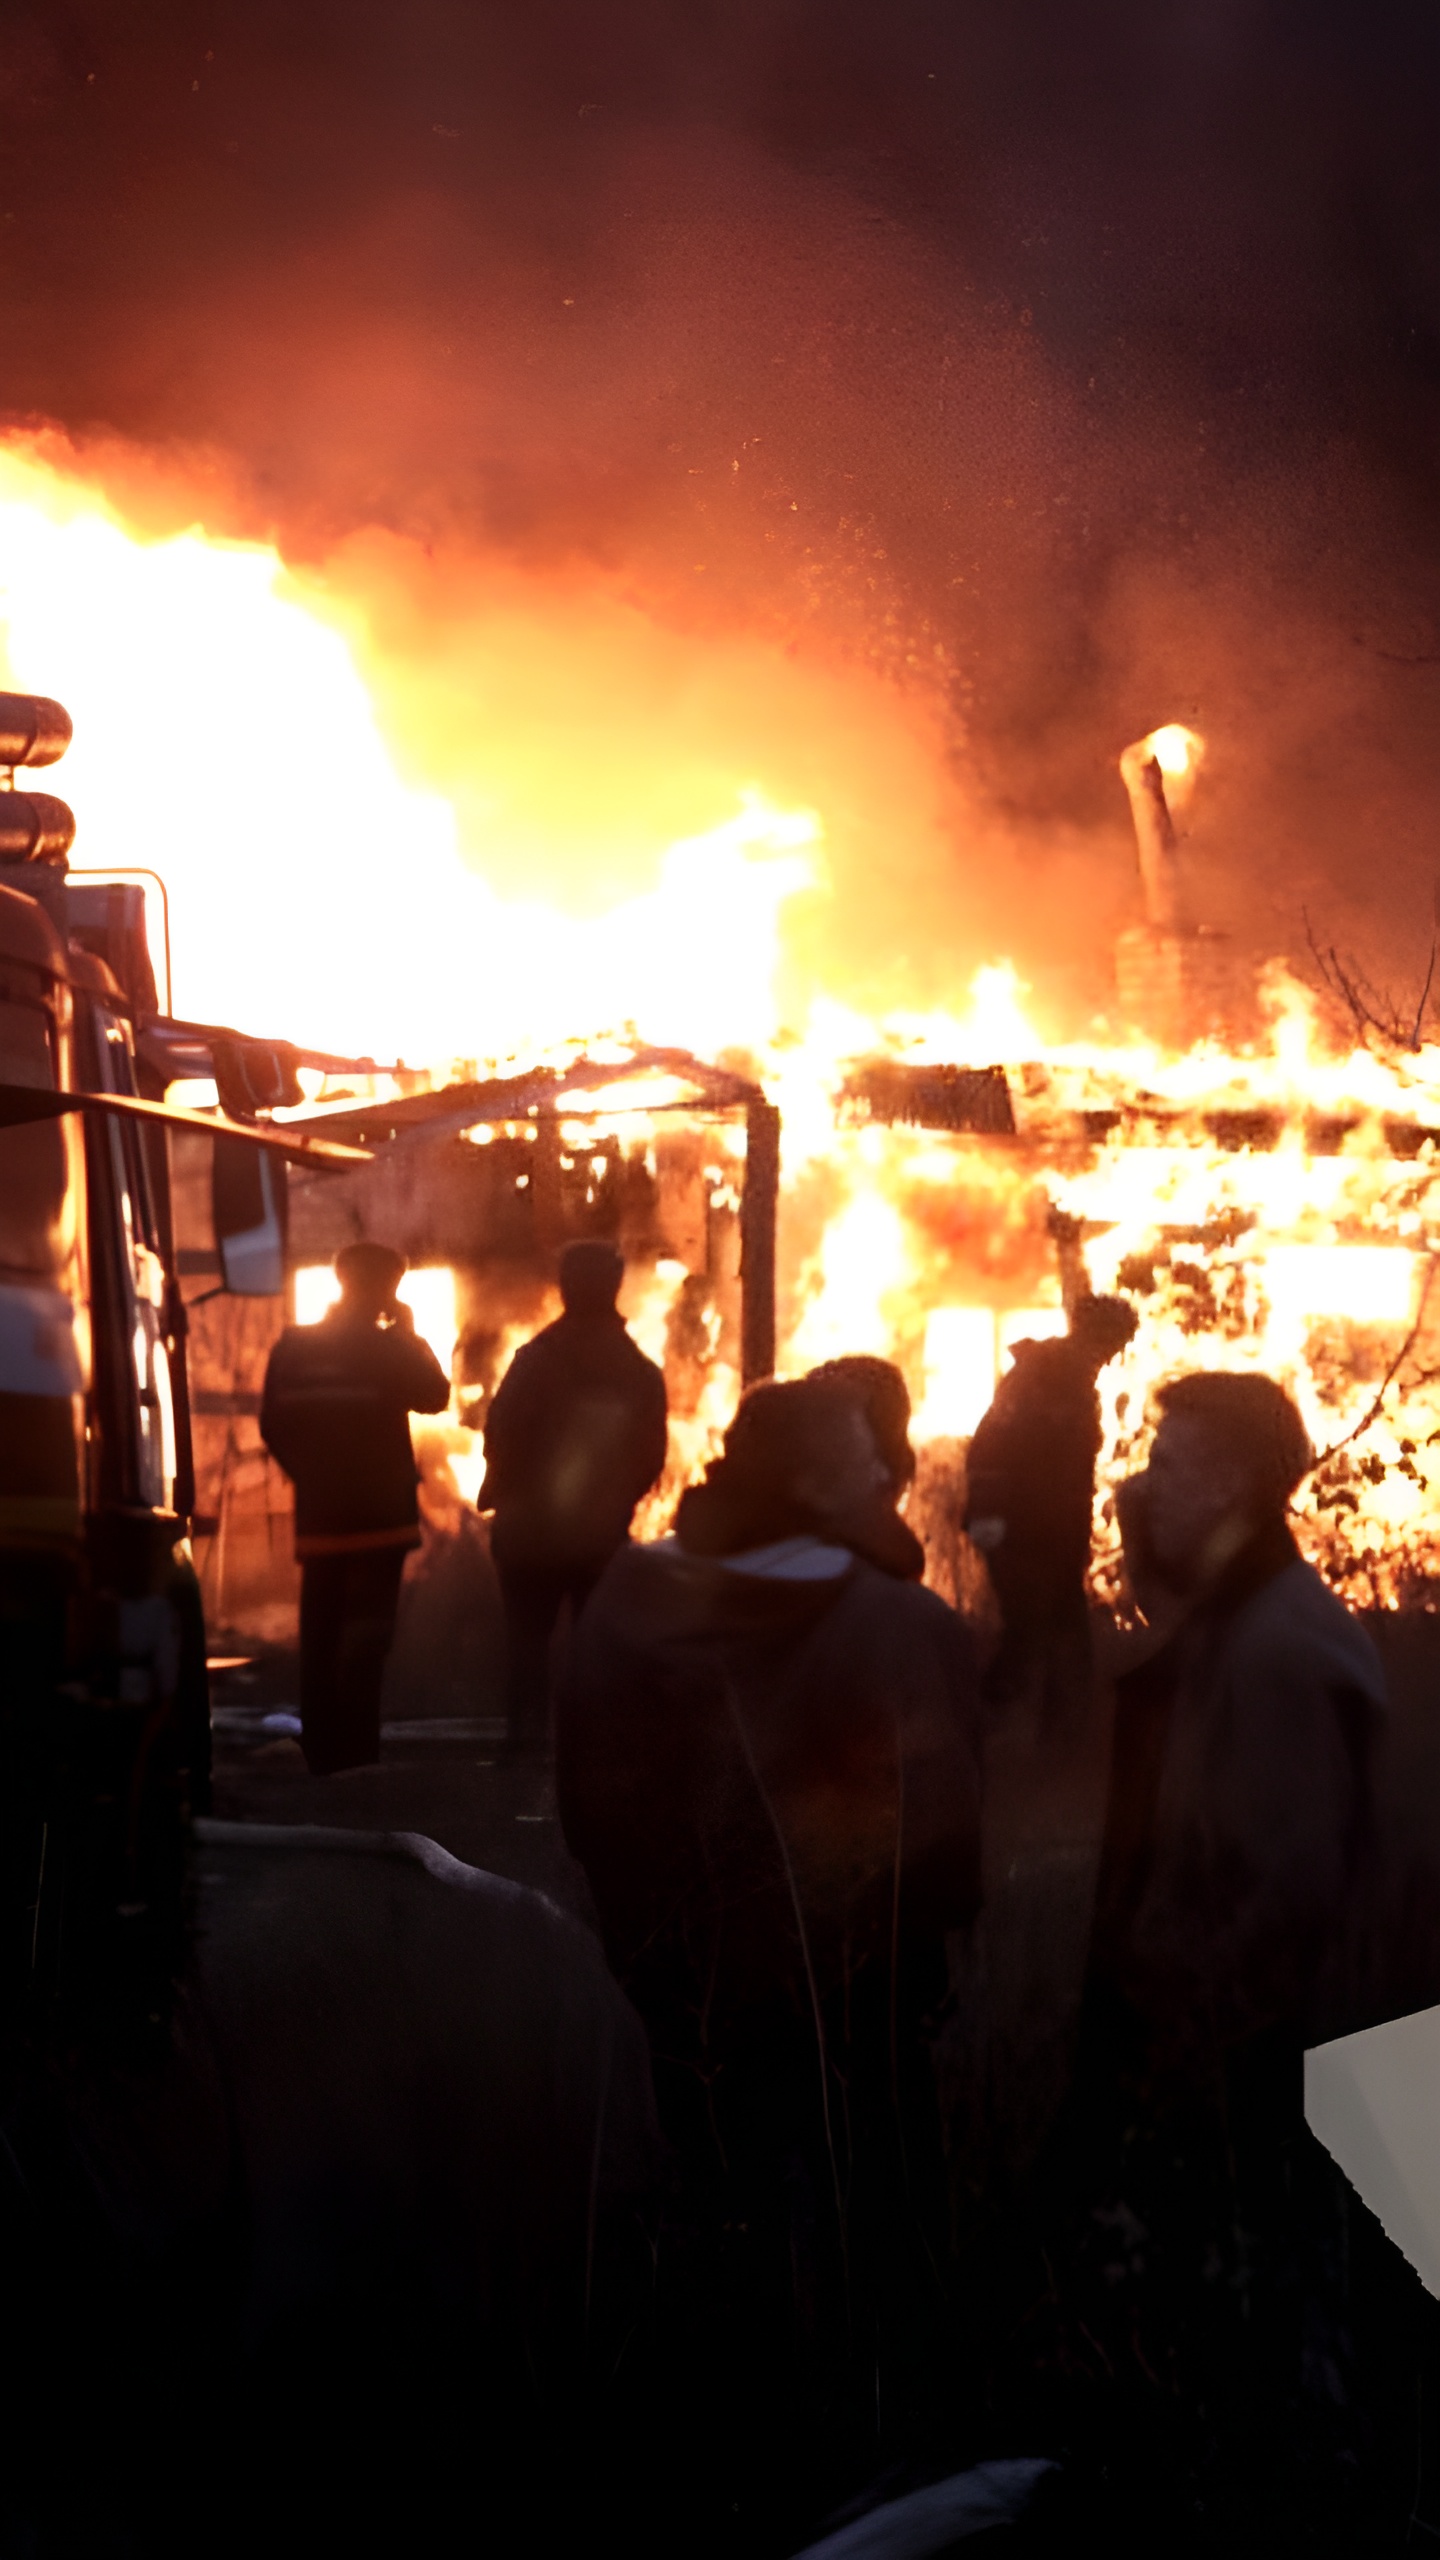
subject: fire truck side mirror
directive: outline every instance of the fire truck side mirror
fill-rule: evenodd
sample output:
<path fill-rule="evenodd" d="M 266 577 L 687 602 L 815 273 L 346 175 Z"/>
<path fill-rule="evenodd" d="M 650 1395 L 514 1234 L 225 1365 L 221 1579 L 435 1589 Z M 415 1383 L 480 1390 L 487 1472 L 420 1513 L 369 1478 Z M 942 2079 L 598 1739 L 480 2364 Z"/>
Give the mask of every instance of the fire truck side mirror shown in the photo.
<path fill-rule="evenodd" d="M 284 1166 L 260 1147 L 218 1136 L 213 1145 L 212 1203 L 215 1240 L 225 1291 L 242 1296 L 278 1296 L 285 1288 L 288 1221 L 288 1196 Z"/>

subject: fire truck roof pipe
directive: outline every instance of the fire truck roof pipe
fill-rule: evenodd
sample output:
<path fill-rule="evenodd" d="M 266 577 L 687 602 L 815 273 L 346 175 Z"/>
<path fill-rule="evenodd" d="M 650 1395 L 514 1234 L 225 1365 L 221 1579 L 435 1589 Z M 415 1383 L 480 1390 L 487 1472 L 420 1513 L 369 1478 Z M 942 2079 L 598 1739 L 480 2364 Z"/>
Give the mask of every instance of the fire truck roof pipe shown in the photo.
<path fill-rule="evenodd" d="M 44 767 L 60 760 L 73 740 L 73 725 L 65 708 L 50 698 L 0 692 L 0 768 Z"/>

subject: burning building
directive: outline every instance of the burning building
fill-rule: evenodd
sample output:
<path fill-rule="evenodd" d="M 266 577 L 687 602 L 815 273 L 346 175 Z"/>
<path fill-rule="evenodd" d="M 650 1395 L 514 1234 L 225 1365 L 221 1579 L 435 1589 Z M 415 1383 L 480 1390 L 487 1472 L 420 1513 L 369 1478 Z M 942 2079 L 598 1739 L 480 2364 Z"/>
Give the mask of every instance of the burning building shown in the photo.
<path fill-rule="evenodd" d="M 1142 1318 L 1135 1344 L 1110 1372 L 1097 1575 L 1114 1590 L 1110 1487 L 1143 1445 L 1148 1389 L 1180 1366 L 1265 1366 L 1294 1386 L 1323 1462 L 1304 1500 L 1306 1546 L 1342 1589 L 1386 1607 L 1428 1592 L 1434 1575 L 1431 1477 L 1440 1434 L 1431 1307 L 1436 1054 L 1337 1036 L 1315 998 L 1278 967 L 1256 974 L 1200 913 L 1175 824 L 1202 771 L 1195 732 L 1163 726 L 1119 759 L 1136 831 L 1143 912 L 1120 933 L 1111 1024 L 1084 1041 L 1044 1036 L 1013 968 L 969 961 L 965 1000 L 920 1011 L 877 1001 L 836 968 L 795 973 L 827 894 L 826 814 L 742 792 L 738 813 L 670 844 L 647 891 L 557 904 L 501 897 L 459 859 L 442 797 L 403 780 L 385 751 L 351 648 L 315 592 L 287 583 L 274 557 L 204 540 L 138 543 L 92 489 L 32 453 L 4 456 L 10 648 L 18 673 L 67 692 L 98 761 L 73 779 L 88 864 L 116 864 L 86 895 L 152 900 L 149 943 L 189 1007 L 216 1020 L 270 1018 L 334 1048 L 269 1049 L 275 1080 L 173 1021 L 166 1070 L 176 1099 L 319 1128 L 375 1147 L 374 1163 L 341 1176 L 297 1177 L 234 1212 L 224 1267 L 215 1257 L 206 1141 L 176 1141 L 195 1380 L 200 1548 L 213 1616 L 251 1633 L 278 1632 L 290 1603 L 287 1495 L 255 1429 L 263 1360 L 287 1309 L 318 1313 L 333 1250 L 360 1231 L 392 1237 L 411 1257 L 413 1302 L 456 1382 L 453 1409 L 426 1451 L 435 1517 L 454 1520 L 478 1481 L 477 1427 L 511 1348 L 548 1314 L 555 1250 L 572 1233 L 606 1233 L 626 1249 L 632 1322 L 668 1372 L 676 1424 L 667 1497 L 702 1464 L 745 1379 L 862 1349 L 896 1358 L 913 1392 L 940 1577 L 958 1588 L 967 1566 L 953 1527 L 963 1449 L 1015 1339 L 1059 1326 L 1084 1287 L 1121 1289 Z M 276 825 L 238 841 L 208 752 L 135 813 L 106 786 L 98 756 L 125 748 L 106 703 L 108 602 L 164 656 L 183 589 L 185 654 L 206 670 L 202 723 L 236 646 L 310 706 L 267 801 Z M 150 880 L 168 882 L 174 950 Z M 1112 849 L 1106 897 L 1123 903 L 1120 858 Z M 40 610 L 56 577 L 68 611 Z M 902 955 L 917 987 L 928 955 Z"/>

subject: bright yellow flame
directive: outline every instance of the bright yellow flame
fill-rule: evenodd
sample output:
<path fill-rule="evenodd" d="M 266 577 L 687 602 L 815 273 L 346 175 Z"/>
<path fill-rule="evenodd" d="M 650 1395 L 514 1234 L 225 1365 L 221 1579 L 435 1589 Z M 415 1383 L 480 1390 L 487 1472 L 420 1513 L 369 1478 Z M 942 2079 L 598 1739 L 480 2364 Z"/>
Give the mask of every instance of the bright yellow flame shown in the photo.
<path fill-rule="evenodd" d="M 906 1243 L 901 1217 L 893 1204 L 869 1189 L 861 1191 L 831 1222 L 823 1239 L 814 1293 L 802 1315 L 791 1345 L 789 1366 L 805 1369 L 829 1358 L 853 1352 L 886 1353 L 893 1330 L 885 1299 L 904 1280 L 907 1266 Z"/>
<path fill-rule="evenodd" d="M 740 790 L 737 814 L 668 848 L 653 888 L 587 918 L 500 896 L 462 861 L 453 806 L 401 779 L 346 639 L 322 617 L 326 600 L 263 546 L 211 540 L 197 531 L 162 541 L 135 540 L 97 492 L 15 448 L 0 450 L 0 615 L 11 684 L 59 696 L 74 716 L 75 742 L 56 781 L 78 815 L 76 866 L 150 866 L 170 887 L 176 1011 L 349 1051 L 433 1063 L 525 1053 L 633 1025 L 644 1040 L 705 1051 L 763 1043 L 776 1031 L 780 912 L 787 899 L 817 883 L 818 818 Z"/>
<path fill-rule="evenodd" d="M 1146 743 L 1166 778 L 1178 780 L 1193 775 L 1204 755 L 1204 742 L 1197 734 L 1180 724 L 1168 724 L 1151 733 Z"/>
<path fill-rule="evenodd" d="M 429 1345 L 443 1369 L 450 1373 L 458 1332 L 455 1273 L 447 1266 L 420 1266 L 405 1273 L 397 1293 L 414 1315 L 416 1331 Z M 295 1322 L 303 1326 L 318 1323 L 339 1297 L 339 1285 L 332 1265 L 298 1266 L 293 1275 Z"/>
<path fill-rule="evenodd" d="M 1341 1246 L 1275 1245 L 1266 1252 L 1263 1265 L 1264 1288 L 1274 1314 L 1283 1319 L 1326 1316 L 1358 1322 L 1394 1324 L 1409 1322 L 1414 1296 L 1415 1257 L 1405 1249 L 1387 1246 Z"/>
<path fill-rule="evenodd" d="M 996 1318 L 991 1310 L 983 1307 L 943 1307 L 932 1310 L 925 1327 L 924 1396 L 912 1423 L 915 1439 L 971 1436 L 994 1395 L 997 1371 Z"/>
<path fill-rule="evenodd" d="M 1035 1057 L 1045 1045 L 1023 1010 L 1022 997 L 1029 991 L 1009 961 L 980 967 L 971 983 L 969 1005 L 958 1026 L 958 1048 L 952 1030 L 951 1053 L 977 1064 L 1018 1064 Z"/>

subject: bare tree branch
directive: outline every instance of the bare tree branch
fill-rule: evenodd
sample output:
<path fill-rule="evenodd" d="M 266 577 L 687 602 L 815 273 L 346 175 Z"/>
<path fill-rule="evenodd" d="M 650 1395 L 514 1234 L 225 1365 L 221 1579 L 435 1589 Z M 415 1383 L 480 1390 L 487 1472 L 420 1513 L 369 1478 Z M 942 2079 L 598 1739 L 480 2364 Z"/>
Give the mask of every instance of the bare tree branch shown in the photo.
<path fill-rule="evenodd" d="M 1412 1351 L 1424 1325 L 1428 1302 L 1438 1267 L 1437 1258 L 1433 1253 L 1428 1258 L 1426 1272 L 1414 1321 L 1400 1349 L 1382 1377 L 1371 1404 L 1359 1421 L 1344 1435 L 1316 1458 L 1312 1474 L 1317 1474 L 1343 1449 L 1362 1435 L 1379 1417 L 1387 1392 Z M 1423 1372 L 1414 1383 L 1420 1383 L 1434 1372 Z"/>
<path fill-rule="evenodd" d="M 1437 952 L 1436 940 L 1432 938 L 1426 977 L 1417 1008 L 1410 1043 L 1412 1050 L 1418 1052 L 1422 1044 L 1421 1036 L 1425 1013 L 1435 976 Z"/>
<path fill-rule="evenodd" d="M 1350 957 L 1342 958 L 1334 944 L 1322 947 L 1317 940 L 1308 910 L 1302 910 L 1308 946 L 1326 992 L 1348 1012 L 1360 1045 L 1368 1046 L 1373 1034 L 1388 1048 L 1418 1053 L 1422 1045 L 1424 1024 L 1434 985 L 1440 946 L 1432 935 L 1426 974 L 1412 1020 L 1408 1004 L 1403 1015 L 1393 995 L 1377 988 Z"/>

